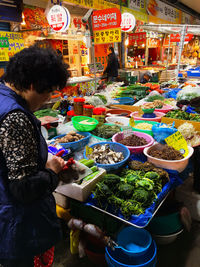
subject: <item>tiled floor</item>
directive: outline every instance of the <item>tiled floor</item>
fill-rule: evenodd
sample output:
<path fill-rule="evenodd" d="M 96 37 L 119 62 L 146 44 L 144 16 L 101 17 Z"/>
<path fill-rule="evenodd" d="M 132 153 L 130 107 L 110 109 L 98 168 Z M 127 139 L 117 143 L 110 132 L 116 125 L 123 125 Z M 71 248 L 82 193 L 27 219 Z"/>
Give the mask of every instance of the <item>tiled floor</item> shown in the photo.
<path fill-rule="evenodd" d="M 200 267 L 200 222 L 193 222 L 192 228 L 190 233 L 184 231 L 174 243 L 166 245 L 158 246 L 158 258 L 157 267 Z M 86 256 L 84 259 L 80 259 L 76 256 L 71 255 L 69 248 L 69 239 L 64 240 L 57 245 L 55 255 L 55 259 L 53 267 L 96 267 L 99 265 L 90 263 Z"/>

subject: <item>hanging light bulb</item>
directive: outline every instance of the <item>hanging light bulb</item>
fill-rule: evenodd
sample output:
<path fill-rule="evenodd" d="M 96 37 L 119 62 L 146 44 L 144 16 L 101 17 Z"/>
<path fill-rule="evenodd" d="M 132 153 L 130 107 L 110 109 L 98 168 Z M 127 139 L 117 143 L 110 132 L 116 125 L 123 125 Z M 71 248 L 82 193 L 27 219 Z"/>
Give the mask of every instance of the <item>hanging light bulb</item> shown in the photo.
<path fill-rule="evenodd" d="M 24 13 L 22 13 L 22 20 L 21 25 L 24 26 L 26 25 Z"/>
<path fill-rule="evenodd" d="M 129 45 L 129 41 L 128 37 L 125 41 L 125 45 L 128 46 Z"/>

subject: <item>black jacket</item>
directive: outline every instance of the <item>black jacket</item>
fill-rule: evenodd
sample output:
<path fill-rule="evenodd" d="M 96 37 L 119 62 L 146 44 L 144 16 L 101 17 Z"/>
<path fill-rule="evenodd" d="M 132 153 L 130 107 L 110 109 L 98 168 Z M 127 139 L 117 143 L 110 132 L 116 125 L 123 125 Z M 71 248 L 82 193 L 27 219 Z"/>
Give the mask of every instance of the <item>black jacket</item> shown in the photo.
<path fill-rule="evenodd" d="M 119 64 L 118 60 L 115 54 L 116 53 L 110 53 L 108 56 L 108 63 L 106 68 L 104 72 L 105 73 L 107 73 L 107 76 L 110 77 L 116 77 L 118 76 L 118 72 Z"/>

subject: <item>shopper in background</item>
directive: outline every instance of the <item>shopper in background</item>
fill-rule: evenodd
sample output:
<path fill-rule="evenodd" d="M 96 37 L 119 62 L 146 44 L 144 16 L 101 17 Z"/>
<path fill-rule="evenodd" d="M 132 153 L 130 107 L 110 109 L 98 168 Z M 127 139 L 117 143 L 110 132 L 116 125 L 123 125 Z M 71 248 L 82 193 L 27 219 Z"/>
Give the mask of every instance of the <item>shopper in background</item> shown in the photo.
<path fill-rule="evenodd" d="M 116 79 L 118 75 L 119 64 L 118 59 L 114 51 L 114 48 L 113 47 L 109 47 L 109 49 L 108 49 L 110 53 L 108 56 L 108 61 L 106 69 L 104 71 L 103 75 L 107 74 L 108 80 L 109 81 L 116 81 Z"/>
<path fill-rule="evenodd" d="M 5 75 L 3 76 L 4 82 L 0 84 L 0 191 L 0 264 L 9 267 L 29 267 L 33 266 L 33 256 L 43 253 L 53 246 L 61 237 L 61 231 L 59 222 L 56 213 L 56 207 L 54 198 L 52 194 L 58 183 L 58 178 L 57 174 L 61 171 L 65 163 L 62 158 L 54 157 L 50 160 L 47 160 L 48 152 L 46 143 L 41 133 L 40 123 L 32 113 L 39 108 L 48 100 L 55 89 L 62 89 L 65 85 L 69 75 L 61 59 L 53 50 L 40 48 L 34 46 L 23 50 L 11 58 L 7 66 Z"/>
<path fill-rule="evenodd" d="M 150 80 L 152 76 L 153 75 L 149 72 L 145 72 L 142 76 L 140 80 L 140 83 L 144 84 L 150 81 Z"/>

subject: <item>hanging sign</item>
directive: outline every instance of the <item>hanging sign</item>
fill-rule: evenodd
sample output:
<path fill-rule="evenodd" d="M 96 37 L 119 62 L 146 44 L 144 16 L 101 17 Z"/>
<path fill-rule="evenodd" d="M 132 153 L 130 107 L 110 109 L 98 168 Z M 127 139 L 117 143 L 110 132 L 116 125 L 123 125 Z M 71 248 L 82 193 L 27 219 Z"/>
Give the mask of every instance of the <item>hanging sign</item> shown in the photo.
<path fill-rule="evenodd" d="M 94 43 L 97 44 L 103 44 L 108 43 L 121 42 L 121 28 L 117 28 L 119 29 L 109 29 L 105 30 L 97 31 L 94 32 Z"/>
<path fill-rule="evenodd" d="M 160 46 L 160 40 L 158 39 L 152 38 L 148 38 L 147 42 L 147 46 L 150 48 L 156 48 Z"/>
<path fill-rule="evenodd" d="M 107 9 L 96 11 L 93 12 L 92 20 L 93 24 L 93 30 L 96 31 L 110 29 L 116 28 L 120 28 L 121 22 L 121 13 L 119 9 L 117 8 L 110 8 L 112 9 Z"/>
<path fill-rule="evenodd" d="M 54 5 L 50 10 L 48 13 L 47 18 L 49 24 L 52 29 L 57 32 L 62 32 L 66 31 L 69 27 L 70 23 L 70 16 L 69 12 L 66 8 L 59 5 Z"/>
<path fill-rule="evenodd" d="M 180 42 L 181 37 L 180 34 L 171 34 L 171 38 L 170 41 L 173 42 Z M 186 34 L 184 42 L 185 40 L 185 42 L 188 41 L 192 40 L 193 36 L 193 34 Z"/>
<path fill-rule="evenodd" d="M 129 1 L 128 6 L 129 8 L 135 10 L 135 9 L 140 11 L 145 12 L 145 7 L 146 1 L 144 0 L 129 0 L 128 3 Z"/>
<path fill-rule="evenodd" d="M 9 46 L 9 42 L 7 37 L 0 37 L 0 48 L 8 48 Z"/>
<path fill-rule="evenodd" d="M 146 42 L 146 32 L 143 32 L 139 33 L 132 33 L 128 34 L 129 42 L 130 47 L 131 45 L 135 45 L 136 44 L 137 46 L 141 45 Z"/>
<path fill-rule="evenodd" d="M 128 32 L 132 31 L 135 27 L 136 23 L 136 19 L 135 19 L 134 15 L 133 15 L 130 13 L 125 12 L 125 13 L 122 14 L 121 25 L 121 27 L 122 31 L 127 32 Z"/>

